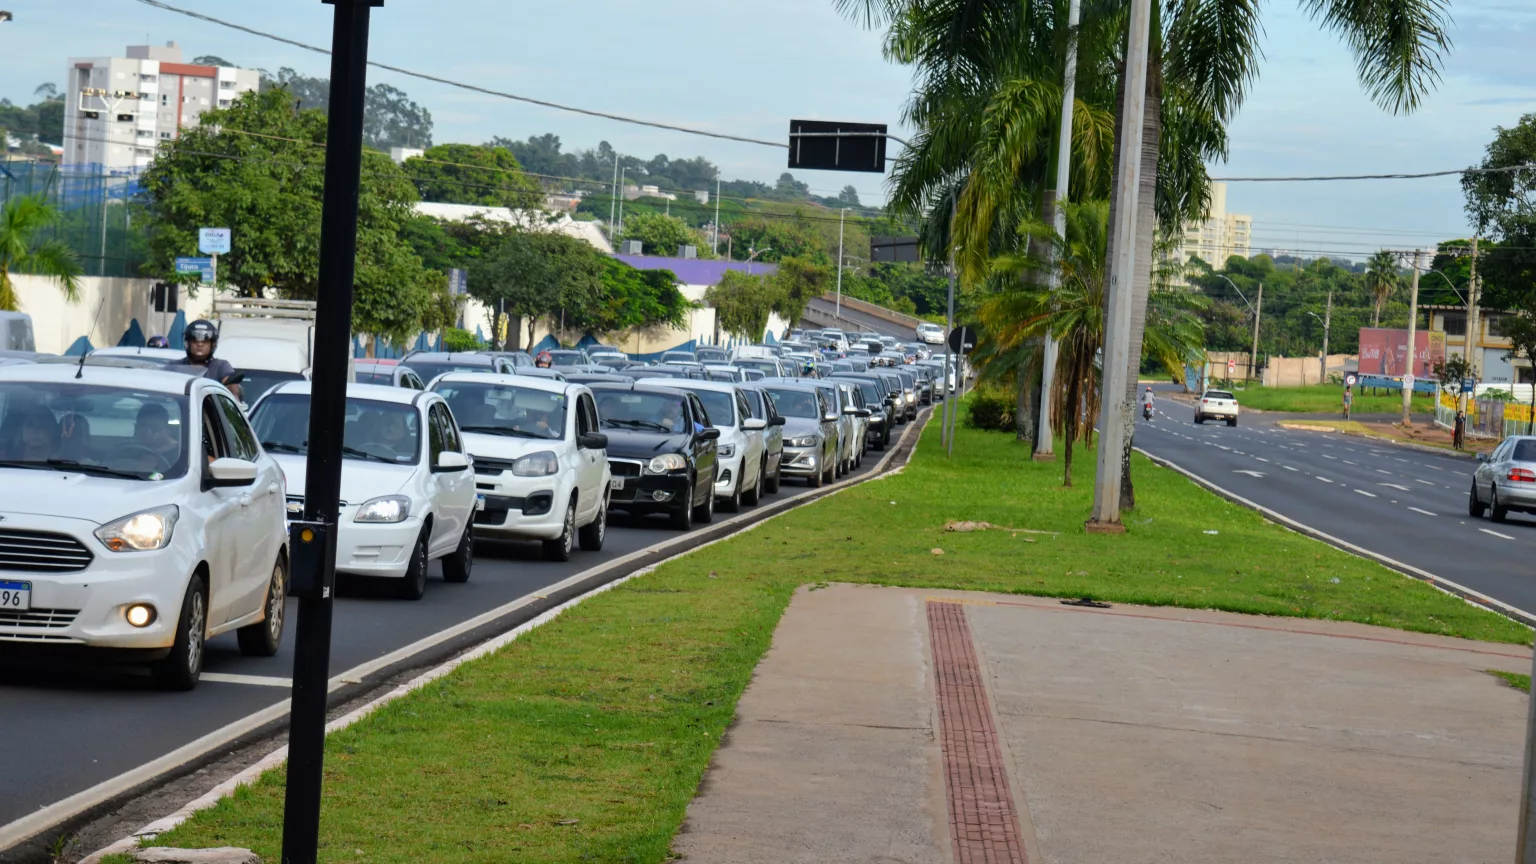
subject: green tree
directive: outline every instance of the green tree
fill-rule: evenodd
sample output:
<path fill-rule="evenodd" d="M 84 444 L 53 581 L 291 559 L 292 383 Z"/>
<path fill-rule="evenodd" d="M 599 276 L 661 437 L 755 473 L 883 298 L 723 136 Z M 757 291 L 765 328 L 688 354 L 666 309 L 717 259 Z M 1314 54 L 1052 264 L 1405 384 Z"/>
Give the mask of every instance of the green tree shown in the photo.
<path fill-rule="evenodd" d="M 379 83 L 368 87 L 365 92 L 364 121 L 364 146 L 387 152 L 391 147 L 427 148 L 432 146 L 433 119 L 429 110 L 410 99 L 406 93 L 387 84 Z M 329 79 L 303 75 L 291 68 L 283 67 L 273 76 L 262 69 L 260 90 L 279 89 L 286 90 L 295 98 L 302 109 L 315 109 L 323 113 L 328 111 L 329 93 Z"/>
<path fill-rule="evenodd" d="M 1392 251 L 1382 249 L 1373 254 L 1367 262 L 1366 282 L 1374 297 L 1374 306 L 1371 326 L 1376 328 L 1379 324 L 1381 312 L 1395 288 L 1399 286 L 1402 279 L 1396 256 Z"/>
<path fill-rule="evenodd" d="M 1520 359 L 1536 367 L 1536 315 L 1529 310 L 1522 310 L 1520 314 L 1504 317 L 1501 328 L 1504 336 L 1510 340 L 1511 349 L 1505 356 L 1506 360 Z M 1532 422 L 1536 420 L 1536 387 L 1533 387 L 1531 403 L 1531 418 L 1528 422 L 1526 434 L 1532 434 L 1533 430 Z"/>
<path fill-rule="evenodd" d="M 58 282 L 68 301 L 77 302 L 79 298 L 79 277 L 82 271 L 74 252 L 64 243 L 56 239 L 44 239 L 39 235 L 59 221 L 59 213 L 40 196 L 18 196 L 8 201 L 0 211 L 0 311 L 18 311 L 20 306 L 11 273 L 34 273 Z"/>
<path fill-rule="evenodd" d="M 675 275 L 667 270 L 641 270 L 615 258 L 593 251 L 602 264 L 602 296 L 599 301 L 571 311 L 570 321 L 575 328 L 598 334 L 616 333 L 636 328 L 683 325 L 692 304 L 680 293 Z"/>
<path fill-rule="evenodd" d="M 769 279 L 772 298 L 772 311 L 791 326 L 795 326 L 800 320 L 809 301 L 828 292 L 833 280 L 833 268 L 823 265 L 802 257 L 787 257 L 780 261 L 777 269 Z"/>
<path fill-rule="evenodd" d="M 754 342 L 761 340 L 764 336 L 770 315 L 773 311 L 776 298 L 772 284 L 766 275 L 756 274 L 752 275 L 736 270 L 727 270 L 719 283 L 706 291 L 705 300 L 715 311 L 717 323 L 721 330 Z"/>
<path fill-rule="evenodd" d="M 493 334 L 500 331 L 498 317 L 503 304 L 507 313 L 522 318 L 530 345 L 539 320 L 555 318 L 564 308 L 570 316 L 577 316 L 601 300 L 604 265 L 600 255 L 586 242 L 553 232 L 516 229 L 506 234 L 497 248 L 488 255 L 474 260 L 468 269 L 469 293 L 484 304 L 492 318 L 490 322 Z"/>
<path fill-rule="evenodd" d="M 416 185 L 421 198 L 427 201 L 494 206 L 525 210 L 541 209 L 543 201 L 542 187 L 524 172 L 512 152 L 505 148 L 458 144 L 443 144 L 426 149 L 422 157 L 405 159 L 404 170 Z"/>
<path fill-rule="evenodd" d="M 652 212 L 627 215 L 619 238 L 620 242 L 637 240 L 641 242 L 644 255 L 679 256 L 681 246 L 690 245 L 695 246 L 700 258 L 712 257 L 708 244 L 680 218 Z"/>
<path fill-rule="evenodd" d="M 1506 169 L 1462 176 L 1466 212 L 1485 240 L 1479 264 L 1479 275 L 1486 287 L 1484 297 L 1488 304 L 1528 309 L 1536 306 L 1527 296 L 1536 288 L 1536 193 L 1536 171 L 1507 169 L 1536 163 L 1536 114 L 1525 114 L 1514 127 L 1498 127 L 1479 167 L 1483 169 Z M 1489 245 L 1487 237 L 1497 242 Z"/>
<path fill-rule="evenodd" d="M 796 219 L 766 218 L 755 215 L 729 226 L 731 255 L 736 260 L 747 260 L 754 250 L 764 250 L 753 261 L 776 262 L 789 257 L 806 258 L 819 263 L 833 263 L 833 256 L 828 254 L 824 240 L 809 221 Z"/>

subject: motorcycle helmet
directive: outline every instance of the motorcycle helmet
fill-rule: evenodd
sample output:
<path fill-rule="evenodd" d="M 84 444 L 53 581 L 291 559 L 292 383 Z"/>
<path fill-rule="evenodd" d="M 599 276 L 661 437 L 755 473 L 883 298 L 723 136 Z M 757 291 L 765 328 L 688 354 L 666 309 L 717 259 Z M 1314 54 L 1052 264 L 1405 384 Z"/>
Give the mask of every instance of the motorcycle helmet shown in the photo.
<path fill-rule="evenodd" d="M 151 348 L 168 348 L 169 344 L 168 339 L 162 335 L 154 335 L 149 338 L 146 343 L 146 347 Z"/>

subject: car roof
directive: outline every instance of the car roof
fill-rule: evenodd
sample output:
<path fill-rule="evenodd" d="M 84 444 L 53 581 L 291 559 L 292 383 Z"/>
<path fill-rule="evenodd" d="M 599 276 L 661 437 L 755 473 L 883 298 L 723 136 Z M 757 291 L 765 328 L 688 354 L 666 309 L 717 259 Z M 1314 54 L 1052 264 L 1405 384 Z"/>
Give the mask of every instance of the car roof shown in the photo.
<path fill-rule="evenodd" d="M 173 360 L 186 356 L 186 351 L 178 349 L 125 346 L 109 346 L 92 350 L 88 356 L 141 356 L 152 359 L 164 359 Z"/>
<path fill-rule="evenodd" d="M 13 381 L 55 382 L 76 380 L 77 373 L 81 384 L 110 386 L 147 391 L 181 394 L 187 392 L 189 379 L 193 377 L 187 373 L 157 369 L 135 367 L 94 366 L 87 363 L 80 372 L 77 361 L 66 363 L 24 363 L 0 367 L 0 380 Z"/>
<path fill-rule="evenodd" d="M 463 362 L 478 365 L 492 365 L 496 355 L 491 354 L 474 352 L 413 352 L 405 357 L 403 361 L 407 366 L 414 360 L 429 362 Z"/>
<path fill-rule="evenodd" d="M 442 374 L 433 379 L 433 386 L 445 381 L 462 381 L 499 384 L 505 386 L 514 386 L 554 393 L 567 393 L 571 388 L 583 386 L 554 378 L 533 375 L 470 371 L 451 371 Z"/>
<path fill-rule="evenodd" d="M 642 384 L 638 382 L 631 384 L 625 384 L 617 382 L 607 383 L 607 382 L 593 384 L 591 388 L 594 392 L 604 391 L 645 393 L 657 395 L 682 396 L 680 390 L 674 385 L 668 384 L 664 385 Z"/>
<path fill-rule="evenodd" d="M 421 391 L 385 385 L 354 383 L 347 383 L 346 388 L 346 397 L 401 404 L 412 404 L 422 393 L 431 391 Z M 294 395 L 311 395 L 313 382 L 300 380 L 281 383 L 267 391 L 264 397 L 277 394 Z"/>

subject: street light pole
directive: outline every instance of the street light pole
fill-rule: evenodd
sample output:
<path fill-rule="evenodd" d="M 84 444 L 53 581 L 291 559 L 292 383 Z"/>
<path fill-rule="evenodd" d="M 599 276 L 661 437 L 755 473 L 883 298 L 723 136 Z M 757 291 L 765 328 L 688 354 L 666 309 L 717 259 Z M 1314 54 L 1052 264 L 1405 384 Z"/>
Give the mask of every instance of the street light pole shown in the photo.
<path fill-rule="evenodd" d="M 712 253 L 718 257 L 718 239 L 720 223 L 720 194 L 721 184 L 720 179 L 717 175 L 717 187 L 715 199 L 715 214 L 713 226 Z"/>
<path fill-rule="evenodd" d="M 317 858 L 333 604 L 336 529 L 342 474 L 342 447 L 356 257 L 363 119 L 370 12 L 384 0 L 323 0 L 334 7 L 330 86 L 319 255 L 319 278 L 303 521 L 290 525 L 291 591 L 298 601 L 282 843 L 282 864 L 314 864 Z"/>
<path fill-rule="evenodd" d="M 1080 20 L 1080 0 L 1071 0 L 1068 15 L 1067 53 L 1064 70 L 1062 107 L 1058 143 L 1053 221 L 1056 236 L 1064 238 L 1067 218 L 1062 204 L 1070 200 L 1070 181 L 1072 130 L 1075 101 L 1075 80 L 1077 61 L 1077 30 Z M 1033 458 L 1044 461 L 1054 458 L 1054 436 L 1051 395 L 1059 345 L 1048 330 L 1043 338 L 1039 417 Z M 1053 260 L 1049 276 L 1049 286 L 1053 294 L 1060 286 L 1060 263 Z"/>
<path fill-rule="evenodd" d="M 836 286 L 836 317 L 841 318 L 841 288 L 844 246 L 844 224 L 845 214 L 850 208 L 845 207 L 840 209 L 839 230 L 839 243 Z"/>
<path fill-rule="evenodd" d="M 956 376 L 951 358 L 952 350 L 947 343 L 949 337 L 954 331 L 954 303 L 956 276 L 954 263 L 955 257 L 953 238 L 953 228 L 957 213 L 957 190 L 951 190 L 951 220 L 949 233 L 950 243 L 948 266 L 948 293 L 946 323 L 946 335 L 944 375 L 945 396 L 941 421 L 941 442 L 946 446 L 946 452 L 952 452 L 951 418 L 957 409 L 954 384 Z"/>
<path fill-rule="evenodd" d="M 1248 376 L 1249 383 L 1253 380 L 1256 367 L 1256 358 L 1259 338 L 1262 307 L 1262 300 L 1263 284 L 1259 283 L 1256 301 L 1252 349 L 1250 353 Z"/>
<path fill-rule="evenodd" d="M 619 154 L 615 150 L 615 159 L 613 187 L 613 192 L 610 204 L 609 237 L 611 243 L 616 240 L 615 227 L 615 209 L 617 204 L 619 188 Z"/>
<path fill-rule="evenodd" d="M 1326 377 L 1329 336 L 1331 321 L 1332 289 L 1328 293 L 1324 322 L 1324 330 L 1322 350 L 1322 356 L 1320 360 L 1320 375 L 1319 384 L 1326 384 Z"/>
<path fill-rule="evenodd" d="M 1402 423 L 1404 427 L 1411 426 L 1411 401 L 1413 389 L 1414 372 L 1416 368 L 1416 331 L 1421 258 L 1423 250 L 1415 250 L 1411 287 L 1410 316 L 1408 324 L 1408 354 L 1404 385 L 1402 389 Z"/>
<path fill-rule="evenodd" d="M 623 231 L 623 186 L 625 175 L 627 172 L 627 165 L 620 171 L 618 206 L 618 217 L 617 230 Z"/>

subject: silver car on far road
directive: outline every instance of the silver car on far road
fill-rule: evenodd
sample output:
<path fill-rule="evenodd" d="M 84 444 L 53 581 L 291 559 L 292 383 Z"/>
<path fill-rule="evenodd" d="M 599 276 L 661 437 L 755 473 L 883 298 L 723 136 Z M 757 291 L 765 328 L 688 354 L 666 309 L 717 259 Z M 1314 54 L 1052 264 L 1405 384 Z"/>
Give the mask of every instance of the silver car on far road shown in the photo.
<path fill-rule="evenodd" d="M 1536 513 L 1536 436 L 1511 436 L 1503 441 L 1490 455 L 1478 454 L 1479 464 L 1474 474 L 1469 495 L 1469 515 L 1476 518 L 1486 515 L 1493 522 L 1504 522 L 1509 512 Z"/>

